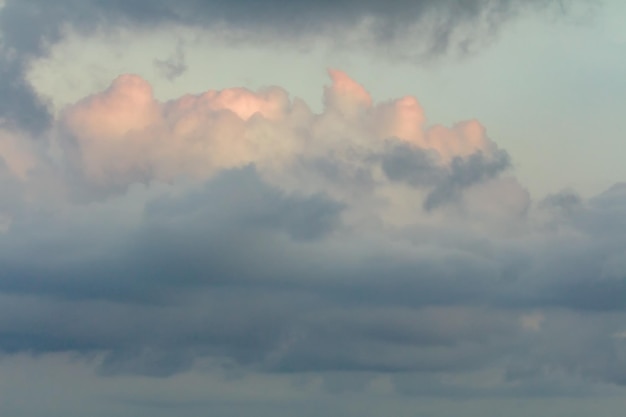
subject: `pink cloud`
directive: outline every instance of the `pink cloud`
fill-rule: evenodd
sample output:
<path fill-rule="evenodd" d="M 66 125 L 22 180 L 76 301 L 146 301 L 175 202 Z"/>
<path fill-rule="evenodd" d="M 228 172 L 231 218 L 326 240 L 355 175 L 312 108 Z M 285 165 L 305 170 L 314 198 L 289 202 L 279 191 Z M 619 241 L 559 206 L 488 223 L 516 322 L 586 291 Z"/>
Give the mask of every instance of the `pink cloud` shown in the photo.
<path fill-rule="evenodd" d="M 327 109 L 335 109 L 347 115 L 354 116 L 372 106 L 372 98 L 365 88 L 349 77 L 346 73 L 331 68 L 328 73 L 332 81 L 332 85 L 325 89 L 324 101 Z"/>
<path fill-rule="evenodd" d="M 5 165 L 13 176 L 23 181 L 28 179 L 30 171 L 36 167 L 38 163 L 38 159 L 29 144 L 28 139 L 25 140 L 8 131 L 0 129 L 0 162 Z"/>
<path fill-rule="evenodd" d="M 450 128 L 438 125 L 429 127 L 422 107 L 416 98 L 410 96 L 382 103 L 374 103 L 366 89 L 341 71 L 329 70 L 332 83 L 324 91 L 324 108 L 321 113 L 314 113 L 302 100 L 290 98 L 289 93 L 277 86 L 254 92 L 240 87 L 185 96 L 162 103 L 153 96 L 151 85 L 136 75 L 122 75 L 106 90 L 86 98 L 67 108 L 62 115 L 62 124 L 67 133 L 65 141 L 71 140 L 78 152 L 73 162 L 82 168 L 87 178 L 99 184 L 125 186 L 137 181 L 170 181 L 181 176 L 204 180 L 222 170 L 254 163 L 260 173 L 282 187 L 309 192 L 324 192 L 341 199 L 350 194 L 337 181 L 302 165 L 301 161 L 331 158 L 338 175 L 354 178 L 367 175 L 380 187 L 387 181 L 373 161 L 371 156 L 385 152 L 386 139 L 393 138 L 435 156 L 435 163 L 445 166 L 456 156 L 466 157 L 480 150 L 488 158 L 497 147 L 487 136 L 485 128 L 476 120 L 461 122 Z"/>

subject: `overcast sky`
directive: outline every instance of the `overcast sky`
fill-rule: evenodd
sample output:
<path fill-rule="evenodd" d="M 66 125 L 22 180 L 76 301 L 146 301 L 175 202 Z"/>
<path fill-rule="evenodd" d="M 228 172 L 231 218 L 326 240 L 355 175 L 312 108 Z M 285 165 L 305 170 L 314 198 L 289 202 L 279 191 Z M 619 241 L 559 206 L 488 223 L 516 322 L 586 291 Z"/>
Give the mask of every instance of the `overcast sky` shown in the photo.
<path fill-rule="evenodd" d="M 3 0 L 0 17 L 0 415 L 62 417 L 164 416 L 271 417 L 310 416 L 380 417 L 622 416 L 626 405 L 626 155 L 623 114 L 626 109 L 626 4 L 617 0 L 334 0 L 124 0 Z"/>

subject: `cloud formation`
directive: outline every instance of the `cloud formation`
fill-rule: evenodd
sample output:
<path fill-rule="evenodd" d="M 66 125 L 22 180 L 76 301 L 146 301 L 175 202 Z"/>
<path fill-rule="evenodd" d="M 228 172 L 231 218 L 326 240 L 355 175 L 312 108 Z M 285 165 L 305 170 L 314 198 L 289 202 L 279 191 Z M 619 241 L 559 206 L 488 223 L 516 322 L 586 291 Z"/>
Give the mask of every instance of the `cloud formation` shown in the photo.
<path fill-rule="evenodd" d="M 433 191 L 425 204 L 430 208 L 449 202 L 463 189 L 495 177 L 509 166 L 508 156 L 487 137 L 485 129 L 476 120 L 460 123 L 451 129 L 441 126 L 427 126 L 421 107 L 415 98 L 409 97 L 375 105 L 365 89 L 342 72 L 330 70 L 332 84 L 326 87 L 324 94 L 325 109 L 321 114 L 315 114 L 299 99 L 292 100 L 284 89 L 273 87 L 257 92 L 236 88 L 185 96 L 165 103 L 158 102 L 153 96 L 151 86 L 136 75 L 122 75 L 104 92 L 93 95 L 66 109 L 61 117 L 65 136 L 61 138 L 62 145 L 75 151 L 77 156 L 73 162 L 93 184 L 124 187 L 141 180 L 171 181 L 182 175 L 205 180 L 223 169 L 239 168 L 253 163 L 265 177 L 272 177 L 284 187 L 282 176 L 295 174 L 308 178 L 304 185 L 311 192 L 326 192 L 338 180 L 355 181 L 359 178 L 372 186 L 386 179 L 422 186 Z M 317 172 L 309 166 L 316 161 L 334 165 L 335 172 Z M 345 191 L 339 188 L 333 197 L 342 199 Z M 320 178 L 320 174 L 334 174 L 343 178 Z M 303 187 L 301 180 L 294 188 Z"/>
<path fill-rule="evenodd" d="M 254 92 L 241 87 L 190 95 L 164 102 L 155 99 L 150 84 L 137 75 L 121 75 L 106 89 L 68 106 L 56 121 L 49 147 L 8 129 L 0 134 L 0 186 L 11 202 L 0 204 L 0 350 L 6 355 L 68 353 L 97 358 L 101 375 L 127 374 L 166 377 L 188 371 L 204 361 L 219 369 L 294 376 L 319 373 L 331 388 L 354 389 L 354 381 L 333 377 L 338 373 L 374 378 L 383 374 L 398 395 L 572 395 L 595 384 L 625 384 L 624 333 L 626 270 L 624 262 L 626 198 L 622 184 L 588 201 L 570 192 L 551 196 L 536 205 L 510 172 L 510 157 L 491 140 L 478 120 L 466 121 L 447 127 L 429 123 L 419 102 L 413 96 L 376 104 L 365 88 L 342 72 L 332 69 L 319 114 L 278 86 Z M 487 384 L 475 385 L 482 372 L 492 375 Z"/>
<path fill-rule="evenodd" d="M 51 47 L 62 40 L 68 29 L 87 36 L 101 30 L 109 31 L 124 27 L 136 30 L 156 30 L 176 26 L 182 26 L 224 34 L 226 40 L 279 42 L 330 37 L 335 43 L 347 46 L 355 44 L 384 46 L 380 50 L 391 51 L 392 55 L 426 59 L 453 51 L 468 53 L 493 35 L 504 22 L 524 11 L 562 3 L 555 0 L 483 0 L 453 1 L 420 0 L 416 1 L 394 0 L 385 2 L 344 0 L 329 2 L 324 1 L 296 0 L 287 2 L 274 0 L 239 0 L 226 2 L 215 0 L 133 0 L 125 1 L 65 0 L 52 2 L 43 0 L 6 0 L 0 8 L 0 54 L 1 82 L 0 118 L 23 129 L 40 132 L 50 125 L 51 119 L 45 100 L 37 94 L 27 80 L 27 72 L 34 59 L 45 57 Z M 158 61 L 157 65 L 169 79 L 185 70 L 178 52 L 174 60 Z"/>

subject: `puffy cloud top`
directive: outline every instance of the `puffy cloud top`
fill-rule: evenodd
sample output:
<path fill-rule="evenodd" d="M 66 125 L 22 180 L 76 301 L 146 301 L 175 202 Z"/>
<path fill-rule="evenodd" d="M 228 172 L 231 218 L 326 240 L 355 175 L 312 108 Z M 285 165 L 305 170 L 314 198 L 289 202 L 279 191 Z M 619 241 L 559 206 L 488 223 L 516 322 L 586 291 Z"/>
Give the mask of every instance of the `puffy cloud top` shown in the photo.
<path fill-rule="evenodd" d="M 252 42 L 264 41 L 291 43 L 313 38 L 331 38 L 338 44 L 376 45 L 380 50 L 424 60 L 453 50 L 468 53 L 493 35 L 500 25 L 526 9 L 541 9 L 548 5 L 563 5 L 555 0 L 468 0 L 461 2 L 450 0 L 390 0 L 383 2 L 376 0 L 359 1 L 351 0 L 322 1 L 298 0 L 233 0 L 226 2 L 218 0 L 137 0 L 115 1 L 83 0 L 6 0 L 0 10 L 0 91 L 3 98 L 0 102 L 0 121 L 34 132 L 40 132 L 48 128 L 52 118 L 46 104 L 28 82 L 26 75 L 32 60 L 46 55 L 49 48 L 62 40 L 68 28 L 87 35 L 102 28 L 130 27 L 136 30 L 156 30 L 176 26 L 227 33 L 227 37 Z M 185 69 L 180 51 L 175 61 L 159 65 L 168 77 L 174 77 Z"/>
<path fill-rule="evenodd" d="M 478 120 L 464 121 L 449 127 L 429 123 L 418 100 L 410 96 L 377 104 L 360 84 L 341 71 L 332 70 L 319 114 L 278 86 L 256 91 L 239 88 L 211 91 L 163 102 L 155 99 L 150 84 L 137 75 L 121 75 L 111 86 L 64 109 L 47 144 L 34 142 L 7 128 L 0 135 L 0 187 L 6 197 L 0 206 L 0 350 L 8 354 L 66 352 L 99 356 L 98 369 L 108 376 L 127 372 L 161 378 L 189 370 L 204 360 L 244 372 L 295 374 L 318 372 L 331 382 L 336 372 L 389 376 L 392 390 L 405 396 L 435 391 L 440 394 L 522 395 L 552 383 L 550 393 L 562 395 L 596 383 L 623 384 L 626 368 L 621 337 L 626 304 L 621 295 L 626 284 L 624 264 L 624 187 L 619 185 L 588 201 L 569 191 L 550 196 L 535 206 L 510 171 L 510 156 L 494 143 Z M 478 389 L 472 381 L 485 371 L 496 376 Z M 554 371 L 567 381 L 554 382 Z"/>

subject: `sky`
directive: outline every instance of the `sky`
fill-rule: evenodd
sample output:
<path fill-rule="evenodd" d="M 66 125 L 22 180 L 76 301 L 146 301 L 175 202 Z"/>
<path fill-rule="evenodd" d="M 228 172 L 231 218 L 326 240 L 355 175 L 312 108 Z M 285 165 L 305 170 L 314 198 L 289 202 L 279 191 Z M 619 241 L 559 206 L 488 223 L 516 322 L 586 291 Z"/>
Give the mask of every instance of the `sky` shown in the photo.
<path fill-rule="evenodd" d="M 626 175 L 623 117 L 626 100 L 626 3 L 616 0 L 333 0 L 122 0 L 3 0 L 0 7 L 0 415 L 8 417 L 166 417 L 291 417 L 432 417 L 621 416 L 626 405 Z"/>

